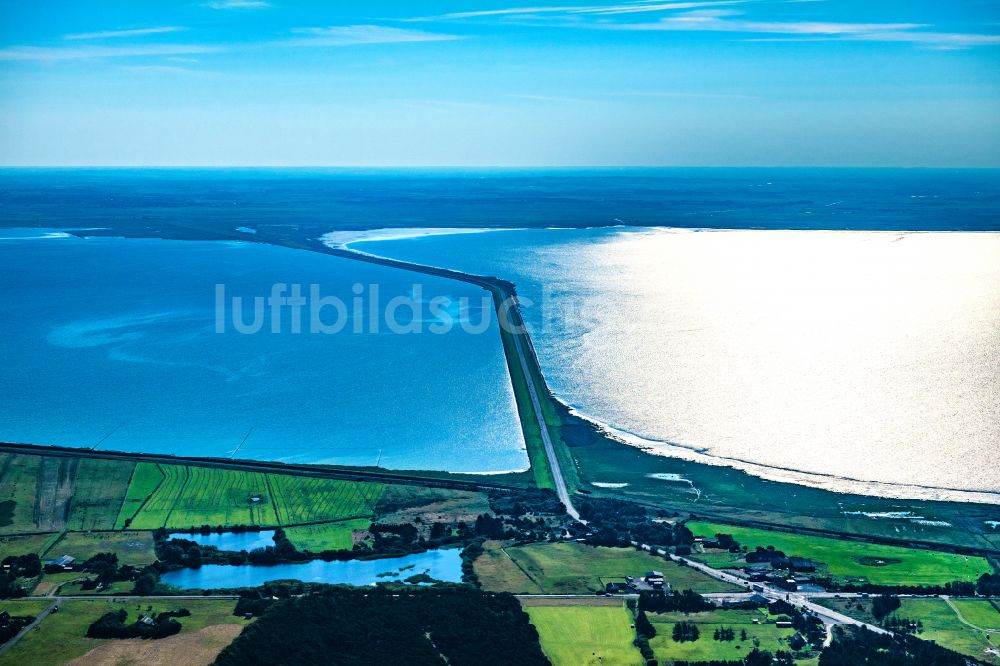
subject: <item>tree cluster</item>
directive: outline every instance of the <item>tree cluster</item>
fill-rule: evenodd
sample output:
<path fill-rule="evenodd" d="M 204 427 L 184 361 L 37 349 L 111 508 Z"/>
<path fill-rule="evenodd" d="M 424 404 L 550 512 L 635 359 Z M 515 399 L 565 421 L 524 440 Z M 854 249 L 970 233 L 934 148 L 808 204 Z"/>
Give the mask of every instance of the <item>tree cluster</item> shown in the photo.
<path fill-rule="evenodd" d="M 831 645 L 824 649 L 820 656 L 819 662 L 820 666 L 926 666 L 930 664 L 937 666 L 966 666 L 968 660 L 963 656 L 941 647 L 932 642 L 923 641 L 911 636 L 877 634 L 864 628 L 837 626 L 834 630 L 834 639 Z"/>
<path fill-rule="evenodd" d="M 579 499 L 578 506 L 581 517 L 588 522 L 590 534 L 585 538 L 590 545 L 613 546 L 627 546 L 634 542 L 665 548 L 680 545 L 690 545 L 695 538 L 687 527 L 678 523 L 656 522 L 656 515 L 652 514 L 644 507 L 636 503 L 602 498 L 587 497 Z"/>
<path fill-rule="evenodd" d="M 118 558 L 116 553 L 98 553 L 84 562 L 81 570 L 95 575 L 95 579 L 84 583 L 84 589 L 92 589 L 99 585 L 107 585 L 115 581 L 128 581 L 136 579 L 141 572 L 131 565 L 118 565 Z"/>
<path fill-rule="evenodd" d="M 655 612 L 673 612 L 694 613 L 716 609 L 716 605 L 689 589 L 682 592 L 674 591 L 670 595 L 662 592 L 641 592 L 639 598 L 639 609 Z"/>
<path fill-rule="evenodd" d="M 885 594 L 874 597 L 872 604 L 872 614 L 877 621 L 881 621 L 889 615 L 901 607 L 901 602 L 898 596 L 890 594 Z"/>
<path fill-rule="evenodd" d="M 539 646 L 537 632 L 513 595 L 486 593 L 466 587 L 440 587 L 410 590 L 364 589 L 330 586 L 312 593 L 275 602 L 229 646 L 217 657 L 217 666 L 353 664 L 368 663 L 389 664 L 404 663 L 414 666 L 447 663 L 457 666 L 517 664 L 527 666 L 548 664 Z"/>
<path fill-rule="evenodd" d="M 126 625 L 127 613 L 123 608 L 117 611 L 107 613 L 90 625 L 85 636 L 92 638 L 117 638 L 121 639 L 132 638 L 157 639 L 167 637 L 179 633 L 182 627 L 172 616 L 182 611 L 161 613 L 149 624 L 139 621 Z M 182 616 L 191 614 L 184 609 Z"/>
<path fill-rule="evenodd" d="M 768 651 L 755 648 L 743 661 L 743 666 L 793 666 L 795 662 L 792 654 L 786 651 L 778 651 L 773 655 Z"/>
<path fill-rule="evenodd" d="M 555 491 L 548 489 L 524 489 L 520 490 L 491 490 L 489 494 L 490 509 L 496 514 L 517 517 L 524 516 L 529 514 L 563 516 L 566 512 L 565 507 L 560 501 Z"/>
<path fill-rule="evenodd" d="M 713 640 L 727 642 L 735 641 L 735 631 L 729 627 L 723 627 L 721 628 L 716 628 L 713 634 Z"/>
<path fill-rule="evenodd" d="M 910 634 L 918 634 L 923 632 L 923 626 L 922 621 L 892 616 L 887 618 L 882 622 L 882 626 L 889 630 L 897 633 Z"/>
<path fill-rule="evenodd" d="M 8 571 L 17 577 L 32 578 L 42 574 L 42 565 L 39 556 L 34 553 L 24 555 L 11 555 L 6 557 L 2 560 L 2 564 L 5 568 L 9 567 Z"/>
<path fill-rule="evenodd" d="M 674 642 L 691 642 L 699 640 L 700 632 L 697 624 L 689 622 L 679 622 L 674 625 L 672 632 L 672 638 Z"/>
<path fill-rule="evenodd" d="M 0 646 L 18 634 L 23 628 L 31 623 L 36 618 L 33 616 L 11 616 L 5 612 L 0 614 Z"/>
<path fill-rule="evenodd" d="M 1000 596 L 1000 573 L 995 574 L 985 573 L 978 580 L 976 584 L 976 590 L 980 595 L 987 596 Z"/>
<path fill-rule="evenodd" d="M 754 563 L 771 562 L 778 559 L 785 559 L 786 555 L 783 551 L 777 550 L 772 546 L 763 547 L 757 546 L 755 550 L 746 554 L 745 559 L 746 563 Z"/>

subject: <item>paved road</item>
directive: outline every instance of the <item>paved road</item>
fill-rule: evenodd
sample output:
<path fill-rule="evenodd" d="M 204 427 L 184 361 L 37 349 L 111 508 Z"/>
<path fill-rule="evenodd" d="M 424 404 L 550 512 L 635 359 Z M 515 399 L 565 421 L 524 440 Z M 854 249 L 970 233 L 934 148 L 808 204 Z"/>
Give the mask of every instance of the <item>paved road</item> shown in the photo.
<path fill-rule="evenodd" d="M 32 622 L 24 627 L 19 633 L 2 645 L 0 645 L 0 656 L 4 653 L 20 640 L 24 635 L 33 630 L 47 617 L 58 604 L 58 601 L 54 601 L 49 607 L 38 614 Z"/>
<path fill-rule="evenodd" d="M 528 364 L 523 346 L 524 344 L 523 336 L 527 336 L 527 332 L 513 333 L 514 346 L 525 378 L 533 410 L 539 425 L 539 429 L 552 477 L 558 497 L 565 507 L 568 514 L 574 519 L 580 522 L 586 522 L 581 520 L 578 512 L 572 504 L 555 450 L 544 416 Z"/>
<path fill-rule="evenodd" d="M 881 627 L 860 621 L 811 601 L 812 598 L 835 597 L 838 593 L 791 592 L 765 583 L 751 583 L 742 578 L 691 559 L 675 555 L 669 555 L 664 549 L 656 549 L 646 544 L 640 544 L 643 549 L 683 563 L 715 579 L 743 587 L 748 588 L 752 585 L 758 589 L 752 589 L 740 595 L 733 593 L 724 593 L 720 595 L 704 595 L 708 597 L 730 596 L 735 597 L 744 595 L 748 597 L 754 592 L 758 593 L 771 600 L 785 600 L 794 605 L 808 610 L 820 618 L 827 626 L 827 645 L 832 639 L 831 624 L 848 624 L 866 628 L 876 633 L 887 634 L 891 633 Z M 864 596 L 840 593 L 840 597 Z"/>

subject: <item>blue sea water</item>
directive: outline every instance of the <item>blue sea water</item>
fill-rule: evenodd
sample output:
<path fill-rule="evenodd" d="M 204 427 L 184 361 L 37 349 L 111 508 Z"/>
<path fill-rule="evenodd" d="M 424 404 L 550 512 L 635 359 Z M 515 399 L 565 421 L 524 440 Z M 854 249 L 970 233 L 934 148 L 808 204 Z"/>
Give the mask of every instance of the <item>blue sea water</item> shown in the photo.
<path fill-rule="evenodd" d="M 136 232 L 178 224 L 228 230 L 240 227 L 277 233 L 295 227 L 315 237 L 332 230 L 392 227 L 519 227 L 623 225 L 726 228 L 917 230 L 1000 230 L 1000 170 L 881 169 L 681 168 L 611 169 L 15 169 L 0 170 L 0 226 L 97 227 L 111 226 Z"/>
<path fill-rule="evenodd" d="M 0 296 L 4 301 L 0 365 L 0 441 L 202 456 L 235 456 L 256 459 L 480 472 L 527 468 L 527 460 L 496 324 L 487 293 L 464 284 L 309 252 L 250 243 L 59 237 L 33 232 L 0 232 Z M 275 283 L 319 285 L 322 297 L 338 297 L 349 306 L 340 333 L 313 333 L 308 313 L 295 333 L 289 309 L 281 310 L 280 333 L 273 333 L 270 309 L 260 333 L 240 334 L 232 322 L 234 308 L 228 299 L 221 334 L 216 311 L 217 285 L 225 285 L 227 299 L 241 295 L 243 321 L 253 321 L 253 298 L 268 298 Z M 371 326 L 367 316 L 382 310 L 366 306 L 355 315 L 355 288 L 362 287 L 364 299 L 371 299 L 375 285 L 382 303 L 401 296 L 418 304 L 416 317 L 401 307 L 397 312 L 400 324 L 423 324 L 422 333 L 394 334 Z M 471 320 L 488 324 L 481 334 L 467 333 L 458 323 L 442 335 L 428 332 L 437 315 L 427 310 L 427 300 L 447 295 L 456 303 L 446 314 L 455 322 Z M 335 324 L 337 315 L 329 308 L 321 313 L 324 323 Z"/>
<path fill-rule="evenodd" d="M 613 228 L 508 230 L 349 242 L 350 247 L 367 253 L 509 279 L 517 286 L 524 316 L 548 384 L 558 398 L 645 449 L 713 464 L 729 464 L 773 480 L 793 481 L 841 491 L 905 497 L 1000 502 L 1000 468 L 993 464 L 1000 435 L 1000 233 L 779 230 L 694 230 L 670 228 L 617 227 Z"/>
<path fill-rule="evenodd" d="M 214 334 L 214 284 L 226 283 L 228 296 L 263 297 L 274 282 L 320 283 L 348 300 L 352 283 L 379 284 L 384 299 L 413 293 L 414 276 L 355 262 L 249 243 L 57 238 L 35 229 L 90 229 L 96 234 L 202 239 L 208 236 L 266 241 L 320 237 L 330 231 L 394 227 L 482 227 L 540 229 L 552 227 L 684 227 L 688 228 L 921 231 L 1000 231 L 1000 172 L 987 170 L 804 169 L 559 169 L 541 170 L 149 169 L 0 169 L 0 232 L 0 257 L 0 295 L 4 300 L 0 349 L 0 440 L 202 455 L 475 471 L 525 468 L 527 463 L 496 331 L 481 335 L 256 335 Z M 582 281 L 565 269 L 577 258 L 609 257 L 538 231 L 508 231 L 476 238 L 402 241 L 369 250 L 513 279 L 523 296 L 546 293 L 562 304 L 606 296 L 604 272 L 587 270 Z M 602 380 L 574 348 L 611 336 L 587 331 L 573 314 L 561 314 L 544 335 L 530 307 L 526 312 L 550 382 L 569 403 L 582 406 Z M 477 296 L 468 286 L 419 276 L 427 300 L 436 294 Z M 605 421 L 654 438 L 670 436 L 608 414 Z M 664 348 L 650 351 L 637 342 L 660 339 L 643 334 L 622 348 L 672 359 Z M 667 419 L 673 412 L 651 409 L 640 395 L 628 394 L 631 407 Z M 909 475 L 917 479 L 921 469 L 958 469 L 932 461 Z M 588 232 L 605 238 L 619 232 L 608 229 Z M 613 366 L 624 373 L 635 364 L 616 362 Z M 719 399 L 707 393 L 697 405 Z M 991 395 L 977 387 L 970 394 Z"/>

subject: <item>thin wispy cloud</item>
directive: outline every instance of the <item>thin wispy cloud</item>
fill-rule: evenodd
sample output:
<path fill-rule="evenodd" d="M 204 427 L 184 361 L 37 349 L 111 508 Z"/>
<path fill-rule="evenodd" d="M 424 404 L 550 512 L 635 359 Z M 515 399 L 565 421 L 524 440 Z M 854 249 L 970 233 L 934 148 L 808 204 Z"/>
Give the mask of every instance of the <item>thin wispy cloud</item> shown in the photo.
<path fill-rule="evenodd" d="M 214 9 L 224 10 L 227 9 L 258 9 L 271 7 L 271 3 L 263 0 L 215 0 L 205 3 L 205 6 Z"/>
<path fill-rule="evenodd" d="M 118 68 L 124 71 L 140 73 L 165 74 L 179 74 L 183 75 L 202 74 L 202 72 L 189 68 L 177 66 L 165 65 L 125 65 Z"/>
<path fill-rule="evenodd" d="M 63 36 L 65 40 L 90 40 L 114 38 L 120 38 L 179 32 L 187 30 L 187 28 L 178 26 L 163 26 L 156 27 L 122 30 L 114 30 L 71 34 Z"/>
<path fill-rule="evenodd" d="M 741 94 L 731 93 L 698 92 L 688 91 L 616 91 L 603 94 L 613 97 L 656 98 L 695 98 L 699 99 L 703 98 L 726 99 L 753 99 L 753 96 Z"/>
<path fill-rule="evenodd" d="M 508 96 L 512 98 L 537 102 L 556 103 L 583 104 L 592 104 L 604 101 L 590 98 L 544 95 L 527 94 L 517 94 Z"/>
<path fill-rule="evenodd" d="M 845 21 L 758 20 L 749 18 L 731 6 L 751 4 L 751 0 L 717 0 L 665 2 L 647 1 L 602 5 L 527 6 L 457 12 L 405 19 L 414 22 L 457 21 L 483 19 L 532 20 L 534 25 L 546 19 L 550 20 L 546 27 L 645 32 L 672 31 L 744 33 L 748 36 L 742 41 L 860 41 L 909 43 L 940 49 L 956 49 L 1000 44 L 1000 35 L 939 31 L 927 23 L 905 22 L 868 23 Z M 655 21 L 629 21 L 629 17 L 664 11 L 670 14 Z M 815 0 L 784 0 L 788 2 L 803 2 Z M 753 35 L 769 35 L 773 37 L 753 37 Z"/>
<path fill-rule="evenodd" d="M 291 31 L 303 37 L 284 40 L 282 44 L 302 46 L 346 46 L 350 45 L 449 41 L 462 39 L 462 36 L 455 35 L 374 25 L 347 25 L 323 27 L 298 28 Z"/>
<path fill-rule="evenodd" d="M 28 61 L 51 62 L 95 59 L 185 55 L 218 52 L 224 50 L 221 46 L 192 44 L 151 44 L 145 45 L 114 47 L 103 46 L 59 47 L 14 46 L 0 49 L 0 61 Z"/>
<path fill-rule="evenodd" d="M 629 31 L 698 31 L 809 35 L 850 35 L 895 32 L 927 27 L 923 24 L 907 23 L 868 23 L 761 21 L 733 18 L 738 12 L 723 10 L 702 10 L 683 13 L 679 15 L 664 18 L 652 23 L 606 23 L 595 26 L 605 29 Z"/>
<path fill-rule="evenodd" d="M 536 6 L 447 13 L 433 16 L 417 17 L 403 20 L 414 22 L 460 20 L 490 17 L 527 16 L 542 14 L 597 15 L 608 15 L 687 10 L 708 7 L 742 4 L 750 0 L 704 0 L 706 1 L 683 2 L 637 3 L 588 6 Z"/>
<path fill-rule="evenodd" d="M 823 41 L 831 39 L 845 41 L 904 42 L 942 48 L 964 48 L 975 46 L 1000 44 L 1000 35 L 964 33 L 949 33 L 926 30 L 931 25 L 916 23 L 868 23 L 801 21 L 762 21 L 737 18 L 741 13 L 727 10 L 699 10 L 663 18 L 658 21 L 649 23 L 603 23 L 590 26 L 598 29 L 628 31 L 689 31 L 781 35 L 786 37 L 758 39 L 752 41 Z"/>

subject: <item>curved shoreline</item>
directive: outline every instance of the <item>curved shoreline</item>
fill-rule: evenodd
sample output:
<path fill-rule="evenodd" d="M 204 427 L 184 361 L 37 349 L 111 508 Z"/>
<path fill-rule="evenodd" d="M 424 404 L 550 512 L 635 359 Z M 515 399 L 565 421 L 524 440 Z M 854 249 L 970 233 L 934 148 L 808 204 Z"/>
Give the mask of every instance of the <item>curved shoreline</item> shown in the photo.
<path fill-rule="evenodd" d="M 706 465 L 732 468 L 765 480 L 783 483 L 790 483 L 837 493 L 909 500 L 959 502 L 1000 505 L 1000 491 L 972 490 L 874 481 L 770 465 L 740 458 L 717 455 L 680 444 L 647 438 L 614 427 L 575 408 L 553 394 L 553 398 L 557 400 L 576 416 L 590 423 L 610 438 L 623 444 L 637 448 L 649 454 L 669 458 L 675 458 Z"/>
<path fill-rule="evenodd" d="M 632 446 L 652 455 L 681 459 L 696 463 L 719 467 L 729 467 L 768 481 L 794 484 L 838 493 L 907 500 L 961 502 L 1000 505 L 1000 491 L 951 488 L 867 480 L 765 464 L 740 458 L 717 455 L 680 444 L 647 438 L 615 427 L 581 411 L 560 398 L 548 385 L 530 339 L 530 333 L 526 326 L 524 335 L 535 359 L 544 390 L 571 413 L 589 423 L 608 437 L 625 445 Z M 413 228 L 385 230 L 376 229 L 353 232 L 340 232 L 325 235 L 319 240 L 330 249 L 379 260 L 417 267 L 421 265 L 351 248 L 354 242 L 374 242 L 380 240 L 398 240 L 436 235 L 449 235 L 514 230 L 486 228 L 466 229 L 432 228 Z M 431 269 L 464 276 L 468 282 L 475 282 L 484 278 L 442 266 L 425 266 Z M 722 232 L 731 230 L 656 227 L 681 232 Z M 884 233 L 897 235 L 922 232 L 902 232 L 885 230 Z M 506 285 L 515 286 L 503 278 L 492 278 Z M 768 229 L 759 231 L 784 231 Z"/>

